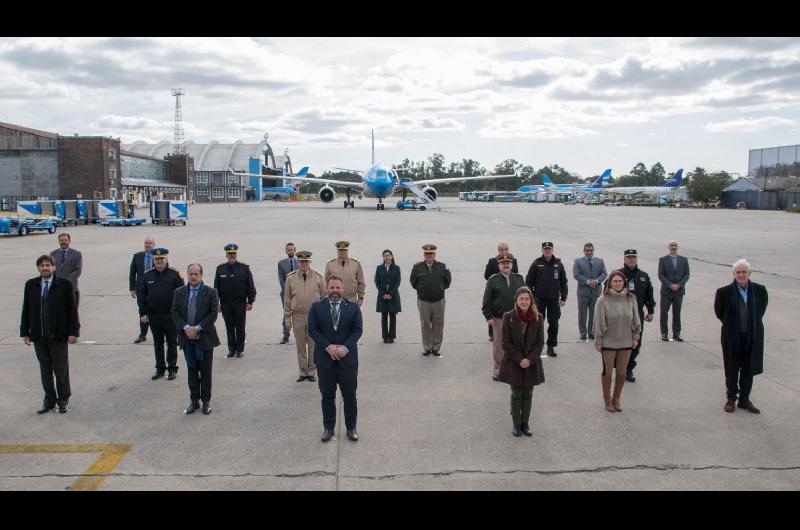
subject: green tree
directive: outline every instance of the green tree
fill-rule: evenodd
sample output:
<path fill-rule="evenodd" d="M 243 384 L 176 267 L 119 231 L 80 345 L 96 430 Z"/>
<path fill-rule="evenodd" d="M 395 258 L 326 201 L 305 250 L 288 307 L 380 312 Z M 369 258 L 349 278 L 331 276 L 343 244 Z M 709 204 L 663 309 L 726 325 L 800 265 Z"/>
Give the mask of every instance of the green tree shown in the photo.
<path fill-rule="evenodd" d="M 725 172 L 720 172 L 711 174 L 707 174 L 704 169 L 699 167 L 694 171 L 687 187 L 688 196 L 694 201 L 701 202 L 710 202 L 717 201 L 721 195 L 722 191 L 730 184 L 731 180 L 730 176 Z"/>
<path fill-rule="evenodd" d="M 663 166 L 660 162 L 656 162 L 651 168 L 646 179 L 647 185 L 652 186 L 658 186 L 664 184 L 665 180 L 666 172 Z"/>

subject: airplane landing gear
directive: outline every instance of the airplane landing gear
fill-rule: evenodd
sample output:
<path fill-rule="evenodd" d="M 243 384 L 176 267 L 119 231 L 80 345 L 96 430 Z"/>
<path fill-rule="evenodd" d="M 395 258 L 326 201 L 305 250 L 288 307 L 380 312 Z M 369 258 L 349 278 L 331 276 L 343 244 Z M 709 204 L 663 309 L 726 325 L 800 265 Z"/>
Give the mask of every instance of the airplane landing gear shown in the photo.
<path fill-rule="evenodd" d="M 377 210 L 385 210 L 385 206 L 382 201 L 382 198 L 379 198 L 379 201 L 377 205 Z"/>
<path fill-rule="evenodd" d="M 348 190 L 347 195 L 347 199 L 348 200 L 344 201 L 344 206 L 346 209 L 349 205 L 350 208 L 354 208 L 354 201 L 351 200 L 351 194 Z"/>

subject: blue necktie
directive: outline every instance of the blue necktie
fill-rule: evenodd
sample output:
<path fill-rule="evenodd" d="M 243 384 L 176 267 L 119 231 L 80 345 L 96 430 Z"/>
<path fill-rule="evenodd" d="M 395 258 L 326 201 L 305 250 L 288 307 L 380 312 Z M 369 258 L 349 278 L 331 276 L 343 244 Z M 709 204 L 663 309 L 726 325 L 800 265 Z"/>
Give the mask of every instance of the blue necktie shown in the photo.
<path fill-rule="evenodd" d="M 149 271 L 152 267 L 151 260 L 152 259 L 150 254 L 146 252 L 145 257 L 145 272 Z"/>
<path fill-rule="evenodd" d="M 290 259 L 290 271 L 294 271 L 294 258 Z"/>
<path fill-rule="evenodd" d="M 45 300 L 47 300 L 49 291 L 49 281 L 46 280 L 44 283 L 44 289 L 42 294 L 42 298 Z"/>
<path fill-rule="evenodd" d="M 188 303 L 188 311 L 187 318 L 190 325 L 194 325 L 194 323 L 196 316 L 196 294 L 197 288 L 190 288 L 190 295 Z"/>

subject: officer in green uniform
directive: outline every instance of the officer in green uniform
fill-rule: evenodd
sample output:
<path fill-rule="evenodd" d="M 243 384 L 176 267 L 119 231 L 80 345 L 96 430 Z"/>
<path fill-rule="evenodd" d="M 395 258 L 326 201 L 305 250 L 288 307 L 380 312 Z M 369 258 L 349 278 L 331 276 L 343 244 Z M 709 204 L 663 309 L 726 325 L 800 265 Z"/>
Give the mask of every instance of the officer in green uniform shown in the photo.
<path fill-rule="evenodd" d="M 492 344 L 494 364 L 493 371 L 493 380 L 498 381 L 500 366 L 504 354 L 502 344 L 503 340 L 502 333 L 502 324 L 503 314 L 513 309 L 515 302 L 514 296 L 517 290 L 526 284 L 522 275 L 512 272 L 514 257 L 508 253 L 502 253 L 496 258 L 500 272 L 493 275 L 487 280 L 483 297 L 482 312 L 490 327 L 494 328 L 493 335 L 494 339 Z"/>
<path fill-rule="evenodd" d="M 410 272 L 410 284 L 417 291 L 418 299 L 417 303 L 420 315 L 423 347 L 425 348 L 423 355 L 439 357 L 443 334 L 445 303 L 445 290 L 451 285 L 451 273 L 445 264 L 435 260 L 437 246 L 429 243 L 423 246 L 424 260 L 415 264 Z"/>

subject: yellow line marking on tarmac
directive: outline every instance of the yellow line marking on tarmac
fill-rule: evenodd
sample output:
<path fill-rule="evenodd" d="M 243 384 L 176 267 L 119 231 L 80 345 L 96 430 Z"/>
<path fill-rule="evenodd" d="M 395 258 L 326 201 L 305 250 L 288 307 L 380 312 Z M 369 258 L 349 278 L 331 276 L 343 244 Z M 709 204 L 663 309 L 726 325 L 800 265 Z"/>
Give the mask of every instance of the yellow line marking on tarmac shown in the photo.
<path fill-rule="evenodd" d="M 110 473 L 119 463 L 133 445 L 126 444 L 45 444 L 43 445 L 0 445 L 0 454 L 89 453 L 100 453 L 100 457 L 85 471 L 83 475 L 67 489 L 71 491 L 97 491 L 106 479 L 105 474 Z"/>

